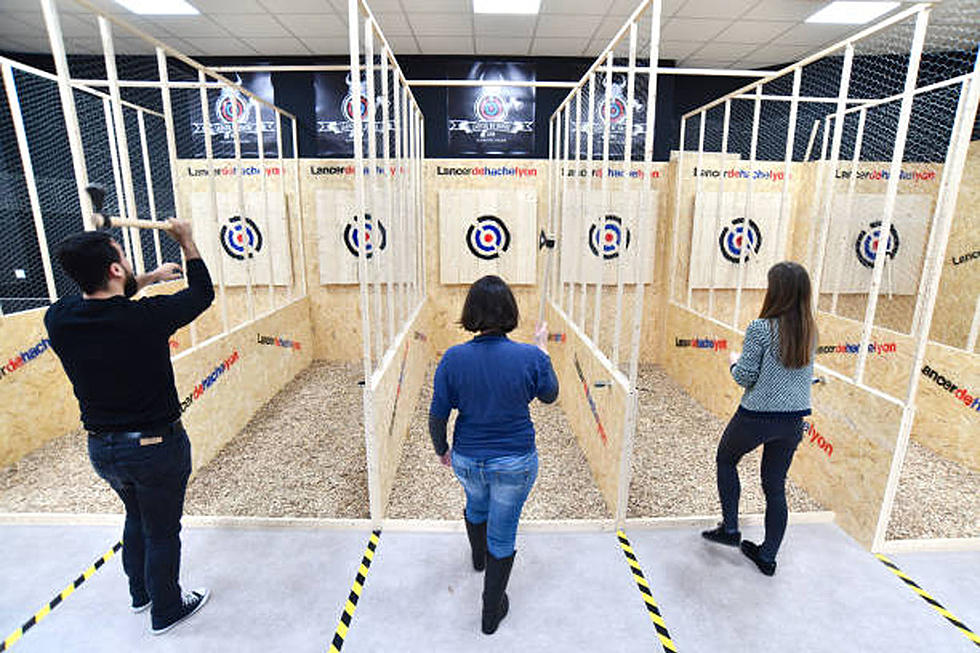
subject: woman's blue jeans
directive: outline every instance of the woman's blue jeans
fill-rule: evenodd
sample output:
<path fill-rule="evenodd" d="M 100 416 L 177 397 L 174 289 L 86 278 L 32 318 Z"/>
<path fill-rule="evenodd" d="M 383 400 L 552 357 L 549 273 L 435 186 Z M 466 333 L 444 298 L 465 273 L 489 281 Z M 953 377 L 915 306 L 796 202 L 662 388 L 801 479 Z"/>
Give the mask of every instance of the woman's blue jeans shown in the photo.
<path fill-rule="evenodd" d="M 523 506 L 536 479 L 538 470 L 538 458 L 536 450 L 526 454 L 491 458 L 486 460 L 478 460 L 460 454 L 453 450 L 452 455 L 452 467 L 466 494 L 465 518 L 472 523 L 487 523 L 487 545 L 489 553 L 499 559 L 514 554 L 517 529 Z"/>

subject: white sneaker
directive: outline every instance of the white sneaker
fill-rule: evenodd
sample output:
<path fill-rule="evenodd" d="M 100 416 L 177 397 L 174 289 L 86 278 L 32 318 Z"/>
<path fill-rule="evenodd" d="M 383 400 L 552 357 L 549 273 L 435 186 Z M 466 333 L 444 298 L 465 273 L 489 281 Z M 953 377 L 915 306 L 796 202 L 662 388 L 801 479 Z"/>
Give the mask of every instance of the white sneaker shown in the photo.
<path fill-rule="evenodd" d="M 167 623 L 158 625 L 154 624 L 150 631 L 151 634 L 158 635 L 165 633 L 184 621 L 201 609 L 210 597 L 210 591 L 205 588 L 200 588 L 188 592 L 184 592 L 182 598 L 183 605 L 178 615 Z"/>

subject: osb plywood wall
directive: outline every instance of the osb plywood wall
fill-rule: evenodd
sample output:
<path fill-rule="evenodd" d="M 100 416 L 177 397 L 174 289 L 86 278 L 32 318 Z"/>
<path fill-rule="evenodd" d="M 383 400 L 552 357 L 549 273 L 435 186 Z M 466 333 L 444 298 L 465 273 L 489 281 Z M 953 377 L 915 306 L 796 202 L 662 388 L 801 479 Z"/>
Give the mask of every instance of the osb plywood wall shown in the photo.
<path fill-rule="evenodd" d="M 0 467 L 10 464 L 52 439 L 81 426 L 77 401 L 57 356 L 51 348 L 43 322 L 46 307 L 0 317 L 0 397 Z"/>
<path fill-rule="evenodd" d="M 610 512 L 617 513 L 620 466 L 623 447 L 623 431 L 629 398 L 628 389 L 614 378 L 610 371 L 557 311 L 549 310 L 549 321 L 567 334 L 565 342 L 550 342 L 547 347 L 560 383 L 559 401 L 580 446 L 585 454 L 593 477 L 605 500 Z M 602 382 L 601 387 L 596 387 L 596 382 Z"/>
<path fill-rule="evenodd" d="M 932 320 L 931 339 L 961 349 L 966 347 L 980 292 L 980 140 L 970 143 L 944 263 L 936 310 L 937 319 Z M 974 358 L 974 370 L 978 363 Z"/>
<path fill-rule="evenodd" d="M 312 329 L 309 318 L 309 299 L 301 299 L 254 323 L 212 340 L 196 350 L 182 354 L 173 361 L 177 392 L 182 404 L 182 420 L 193 444 L 193 469 L 197 470 L 213 458 L 223 446 L 241 430 L 257 410 L 312 361 Z"/>
<path fill-rule="evenodd" d="M 404 337 L 398 341 L 394 356 L 389 359 L 385 367 L 376 371 L 372 399 L 374 419 L 373 426 L 373 439 L 377 460 L 377 468 L 370 472 L 378 476 L 380 495 L 376 497 L 378 517 L 383 517 L 401 458 L 403 445 L 433 354 L 426 334 L 420 330 L 425 319 L 425 313 L 421 312 L 404 333 Z"/>
<path fill-rule="evenodd" d="M 825 507 L 835 512 L 838 524 L 864 545 L 870 546 L 882 502 L 901 417 L 900 407 L 850 385 L 832 379 L 815 387 L 812 398 L 813 414 L 807 421 L 811 426 L 794 459 L 789 475 Z M 728 351 L 741 348 L 741 336 L 733 330 L 716 325 L 682 308 L 672 306 L 668 310 L 668 333 L 702 334 L 701 338 L 727 341 L 729 347 L 721 349 L 667 346 L 664 367 L 694 397 L 719 417 L 727 420 L 733 415 L 743 390 L 733 381 L 729 372 Z M 829 452 L 823 443 L 831 443 Z"/>

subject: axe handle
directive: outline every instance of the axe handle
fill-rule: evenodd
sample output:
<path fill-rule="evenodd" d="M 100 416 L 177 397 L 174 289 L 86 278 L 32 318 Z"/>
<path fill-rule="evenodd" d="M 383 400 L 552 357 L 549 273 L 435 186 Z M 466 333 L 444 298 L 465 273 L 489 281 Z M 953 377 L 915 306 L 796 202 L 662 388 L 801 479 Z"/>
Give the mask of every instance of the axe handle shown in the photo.
<path fill-rule="evenodd" d="M 133 227 L 143 229 L 156 229 L 166 231 L 171 231 L 171 226 L 168 222 L 139 219 L 127 219 L 115 217 L 108 218 L 100 213 L 93 213 L 93 219 L 97 228 L 112 227 Z"/>

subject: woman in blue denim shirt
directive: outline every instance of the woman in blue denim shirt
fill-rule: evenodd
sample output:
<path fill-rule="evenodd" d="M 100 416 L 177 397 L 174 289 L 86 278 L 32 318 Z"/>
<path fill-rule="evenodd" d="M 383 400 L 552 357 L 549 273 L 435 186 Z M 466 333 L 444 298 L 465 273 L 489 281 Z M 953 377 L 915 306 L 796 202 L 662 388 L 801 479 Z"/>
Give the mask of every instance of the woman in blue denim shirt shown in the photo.
<path fill-rule="evenodd" d="M 507 284 L 497 276 L 485 276 L 472 285 L 466 298 L 460 323 L 466 330 L 479 335 L 446 351 L 436 371 L 429 420 L 430 434 L 437 454 L 444 465 L 451 465 L 466 494 L 465 522 L 472 550 L 473 567 L 479 572 L 485 569 L 482 616 L 482 632 L 492 635 L 510 607 L 505 591 L 514 560 L 516 532 L 522 509 L 539 471 L 534 429 L 527 405 L 536 398 L 547 404 L 558 399 L 558 381 L 545 347 L 547 332 L 546 325 L 537 325 L 534 345 L 512 342 L 506 335 L 517 327 L 519 316 L 516 300 Z M 453 409 L 458 411 L 451 450 L 447 442 L 447 419 Z"/>

